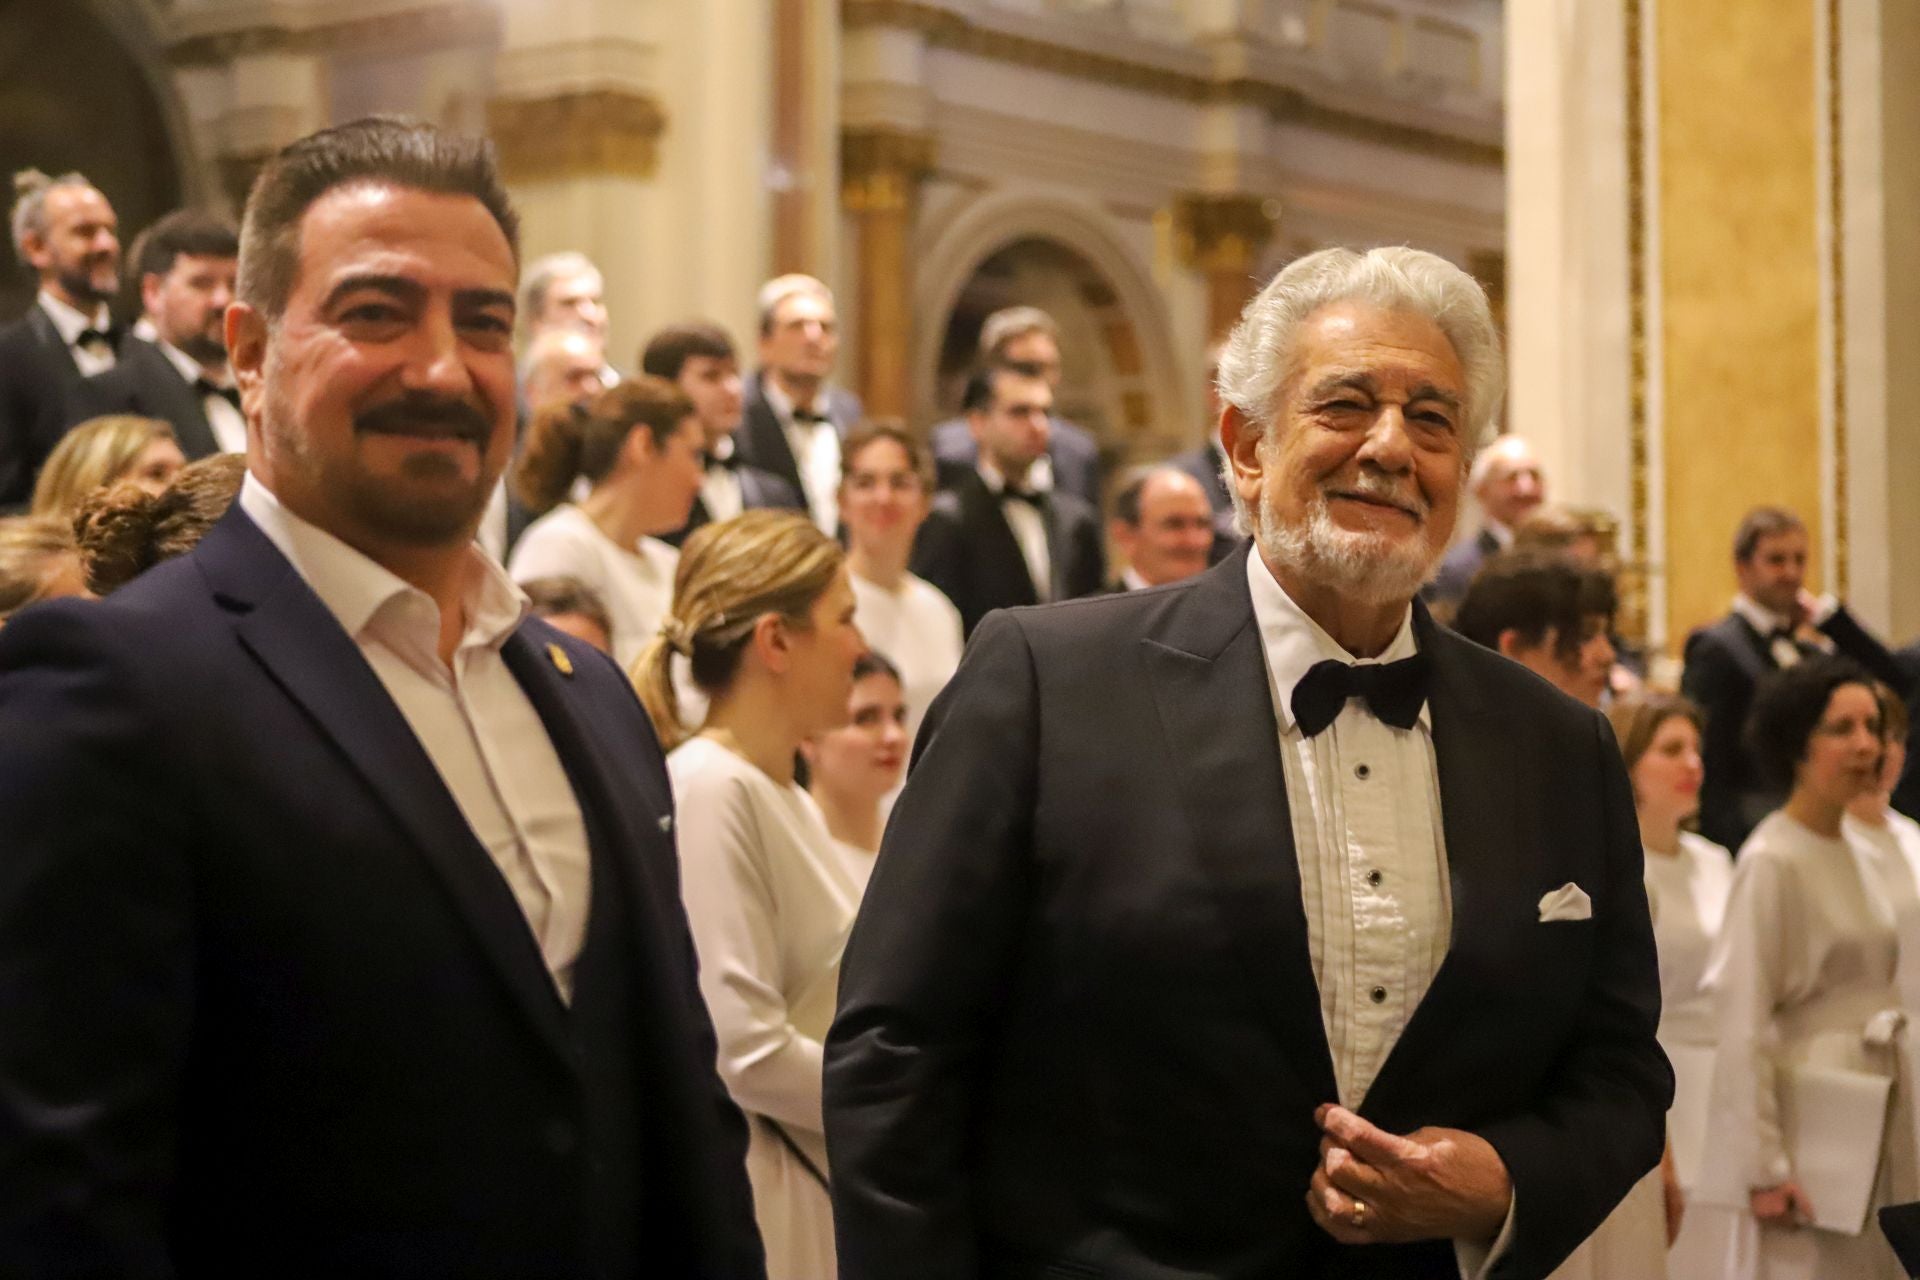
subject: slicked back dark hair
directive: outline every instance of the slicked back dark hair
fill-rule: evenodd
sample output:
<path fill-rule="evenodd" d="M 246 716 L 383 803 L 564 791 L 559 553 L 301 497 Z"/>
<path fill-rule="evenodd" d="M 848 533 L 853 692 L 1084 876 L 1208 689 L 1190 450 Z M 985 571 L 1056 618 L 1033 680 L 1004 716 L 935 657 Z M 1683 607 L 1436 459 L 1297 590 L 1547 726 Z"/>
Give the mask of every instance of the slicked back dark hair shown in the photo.
<path fill-rule="evenodd" d="M 716 324 L 699 321 L 670 326 L 661 330 L 652 337 L 643 350 L 641 358 L 642 372 L 672 381 L 678 379 L 687 361 L 696 357 L 719 359 L 737 359 L 736 350 L 726 331 Z"/>
<path fill-rule="evenodd" d="M 171 212 L 150 225 L 137 239 L 132 260 L 136 282 L 150 275 L 166 275 L 180 255 L 233 259 L 238 254 L 238 233 L 228 220 L 205 211 L 188 208 Z"/>
<path fill-rule="evenodd" d="M 392 185 L 438 194 L 471 196 L 485 207 L 507 239 L 518 273 L 519 221 L 499 175 L 493 145 L 486 139 L 444 132 L 430 125 L 391 117 L 369 117 L 316 132 L 289 145 L 266 163 L 251 189 L 243 218 L 237 290 L 239 299 L 275 321 L 282 314 L 297 278 L 301 247 L 301 222 L 310 207 L 333 189 L 362 184 Z"/>
<path fill-rule="evenodd" d="M 1758 684 L 1743 734 L 1751 758 L 1765 776 L 1782 788 L 1793 787 L 1797 766 L 1804 760 L 1814 733 L 1822 721 L 1835 690 L 1849 684 L 1860 684 L 1879 700 L 1872 677 L 1861 665 L 1842 655 L 1818 654 L 1765 676 Z"/>

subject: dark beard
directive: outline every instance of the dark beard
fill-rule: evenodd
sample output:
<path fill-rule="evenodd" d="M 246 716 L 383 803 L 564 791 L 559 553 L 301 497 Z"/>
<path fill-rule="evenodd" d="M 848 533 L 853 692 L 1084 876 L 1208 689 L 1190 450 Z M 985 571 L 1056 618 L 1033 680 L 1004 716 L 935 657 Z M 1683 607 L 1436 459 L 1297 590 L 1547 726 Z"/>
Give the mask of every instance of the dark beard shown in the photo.
<path fill-rule="evenodd" d="M 117 291 L 117 284 L 109 285 L 103 292 L 95 283 L 91 272 L 83 267 L 57 273 L 57 278 L 63 289 L 70 296 L 82 302 L 97 305 L 111 302 Z"/>
<path fill-rule="evenodd" d="M 174 344 L 180 351 L 205 367 L 216 367 L 224 365 L 227 359 L 227 352 L 224 342 L 220 339 L 201 333 L 189 335 Z"/>

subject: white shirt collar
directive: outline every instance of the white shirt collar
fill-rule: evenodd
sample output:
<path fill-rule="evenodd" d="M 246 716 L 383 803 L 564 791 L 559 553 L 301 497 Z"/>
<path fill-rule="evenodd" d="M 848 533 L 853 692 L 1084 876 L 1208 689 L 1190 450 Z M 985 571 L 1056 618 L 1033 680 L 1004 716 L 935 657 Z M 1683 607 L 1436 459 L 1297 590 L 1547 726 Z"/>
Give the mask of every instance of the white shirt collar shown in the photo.
<path fill-rule="evenodd" d="M 1386 663 L 1413 656 L 1419 650 L 1412 627 L 1411 604 L 1392 642 L 1378 658 L 1357 659 L 1335 640 L 1294 602 L 1274 577 L 1257 550 L 1248 555 L 1248 581 L 1256 623 L 1260 630 L 1277 715 L 1284 730 L 1294 726 L 1291 698 L 1294 687 L 1314 664 L 1329 659 L 1347 663 Z M 1431 729 L 1429 705 L 1423 702 L 1420 712 L 1420 724 Z"/>
<path fill-rule="evenodd" d="M 291 512 L 250 470 L 245 476 L 239 498 L 242 509 L 285 556 L 350 636 L 358 637 L 395 599 L 407 602 L 394 610 L 409 627 L 417 617 L 423 628 L 430 623 L 434 640 L 426 651 L 437 651 L 438 608 L 427 594 L 331 534 Z M 480 570 L 472 576 L 463 604 L 467 623 L 460 647 L 479 645 L 498 649 L 527 614 L 530 602 L 496 562 L 476 545 L 468 550 Z"/>
<path fill-rule="evenodd" d="M 92 328 L 105 332 L 109 324 L 109 312 L 104 304 L 99 305 L 91 317 L 81 312 L 43 288 L 38 295 L 38 303 L 51 320 L 65 345 L 72 347 L 82 331 Z"/>
<path fill-rule="evenodd" d="M 1008 484 L 1007 479 L 997 466 L 982 453 L 976 464 L 976 470 L 990 493 L 997 497 L 1003 494 Z M 1051 469 L 1043 469 L 1038 459 L 1030 468 L 1025 478 L 1025 487 L 1030 493 L 1049 493 L 1053 487 Z"/>
<path fill-rule="evenodd" d="M 794 419 L 795 403 L 779 384 L 770 371 L 763 371 L 761 376 L 762 390 L 768 403 L 782 423 L 791 426 L 796 425 Z M 810 407 L 817 413 L 824 414 L 828 395 L 824 381 L 818 390 Z M 806 425 L 817 425 L 810 420 Z"/>
<path fill-rule="evenodd" d="M 1122 583 L 1128 591 L 1146 589 L 1151 586 L 1138 572 L 1134 567 L 1129 566 L 1122 572 Z"/>
<path fill-rule="evenodd" d="M 173 345 L 156 335 L 152 342 L 176 369 L 184 380 L 191 384 L 201 379 L 205 379 L 210 382 L 218 382 L 199 362 Z"/>
<path fill-rule="evenodd" d="M 1735 595 L 1731 608 L 1752 625 L 1765 638 L 1777 631 L 1790 630 L 1791 620 L 1775 613 L 1742 592 Z"/>

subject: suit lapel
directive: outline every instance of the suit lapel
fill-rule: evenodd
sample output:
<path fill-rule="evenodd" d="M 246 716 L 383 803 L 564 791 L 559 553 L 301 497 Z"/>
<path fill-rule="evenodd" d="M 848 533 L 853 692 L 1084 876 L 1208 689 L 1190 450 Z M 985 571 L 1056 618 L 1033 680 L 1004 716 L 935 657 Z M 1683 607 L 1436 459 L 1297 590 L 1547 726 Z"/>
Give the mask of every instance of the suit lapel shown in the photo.
<path fill-rule="evenodd" d="M 1031 570 L 1002 508 L 1000 499 L 989 489 L 976 471 L 969 471 L 962 481 L 961 494 L 965 515 L 964 526 L 975 544 L 971 554 L 977 556 L 985 572 L 981 573 L 990 607 L 1038 603 L 1039 598 L 1034 586 Z"/>
<path fill-rule="evenodd" d="M 204 458 L 218 451 L 218 446 L 207 418 L 203 401 L 193 385 L 181 377 L 180 372 L 157 346 L 130 341 L 123 346 L 121 361 L 137 365 L 128 372 L 141 382 L 151 383 L 157 395 L 165 396 L 166 405 L 156 407 L 159 415 L 174 423 L 182 450 L 189 460 Z"/>
<path fill-rule="evenodd" d="M 1517 873 L 1515 823 L 1518 770 L 1510 754 L 1511 737 L 1499 728 L 1500 709 L 1480 693 L 1470 671 L 1458 659 L 1467 641 L 1434 625 L 1423 603 L 1415 601 L 1415 625 L 1421 648 L 1433 655 L 1429 701 L 1451 901 L 1451 924 L 1448 954 L 1369 1090 L 1364 1109 L 1371 1116 L 1392 1108 L 1403 1089 L 1420 1089 L 1420 1064 L 1446 1048 L 1449 1037 L 1458 1034 L 1462 1002 L 1471 998 L 1469 975 L 1502 958 L 1484 960 L 1475 953 L 1501 935 L 1491 924 L 1500 914 L 1500 896 L 1531 880 Z"/>
<path fill-rule="evenodd" d="M 242 643 L 339 750 L 343 762 L 392 816 L 442 882 L 458 914 L 469 924 L 477 946 L 536 1029 L 558 1049 L 564 1045 L 563 1009 L 525 917 L 500 871 L 477 839 L 420 742 L 353 640 L 279 552 L 236 505 L 195 552 L 219 600 L 242 613 L 235 627 Z"/>
<path fill-rule="evenodd" d="M 1141 640 L 1158 710 L 1175 766 L 1195 852 L 1216 890 L 1219 908 L 1256 996 L 1273 1017 L 1305 1092 L 1318 1101 L 1338 1097 L 1318 989 L 1312 969 L 1296 852 L 1265 658 L 1245 581 L 1247 550 L 1245 546 L 1197 581 L 1162 636 Z"/>
<path fill-rule="evenodd" d="M 59 370 L 63 387 L 77 386 L 82 380 L 82 374 L 74 357 L 45 308 L 37 300 L 27 309 L 27 322 L 36 339 L 54 361 Z"/>
<path fill-rule="evenodd" d="M 766 398 L 763 382 L 764 372 L 756 372 L 747 404 L 745 428 L 750 438 L 749 462 L 783 478 L 804 496 L 806 491 L 801 481 L 798 465 L 779 418 Z"/>

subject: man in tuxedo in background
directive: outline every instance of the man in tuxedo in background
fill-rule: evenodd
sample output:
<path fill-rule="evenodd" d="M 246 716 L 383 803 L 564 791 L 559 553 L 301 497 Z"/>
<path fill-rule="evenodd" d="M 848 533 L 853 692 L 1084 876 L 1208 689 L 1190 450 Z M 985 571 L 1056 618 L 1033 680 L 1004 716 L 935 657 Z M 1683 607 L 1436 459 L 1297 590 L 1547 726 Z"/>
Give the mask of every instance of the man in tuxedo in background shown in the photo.
<path fill-rule="evenodd" d="M 1656 1040 L 1659 985 L 1631 791 L 1607 722 L 1519 667 L 1435 625 L 1415 596 L 1447 544 L 1472 443 L 1493 419 L 1502 384 L 1497 332 L 1480 286 L 1442 258 L 1406 248 L 1322 251 L 1292 262 L 1250 306 L 1224 357 L 1222 438 L 1252 545 L 1185 584 L 990 617 L 929 714 L 843 961 L 838 1015 L 826 1045 L 825 1106 L 842 1280 L 1205 1276 L 1221 1280 L 1538 1280 L 1552 1271 L 1659 1159 L 1673 1080 Z"/>
<path fill-rule="evenodd" d="M 1468 483 L 1482 511 L 1481 529 L 1449 550 L 1432 582 L 1423 591 L 1424 598 L 1447 617 L 1465 596 L 1474 575 L 1488 557 L 1512 545 L 1517 525 L 1545 501 L 1545 475 L 1533 447 L 1521 436 L 1506 433 L 1488 445 L 1476 458 Z"/>
<path fill-rule="evenodd" d="M 1017 306 L 993 312 L 983 324 L 978 344 L 980 364 L 1023 364 L 1040 370 L 1057 396 L 1063 374 L 1057 322 L 1046 312 L 1034 306 Z M 1047 452 L 1034 470 L 1032 483 L 1036 489 L 1064 491 L 1075 495 L 1098 510 L 1103 500 L 1099 441 L 1086 428 L 1058 416 L 1050 418 Z M 979 450 L 966 415 L 937 424 L 930 434 L 940 486 L 950 486 L 976 466 Z"/>
<path fill-rule="evenodd" d="M 1746 723 L 1757 684 L 1767 675 L 1827 648 L 1853 658 L 1904 698 L 1913 692 L 1907 674 L 1882 643 L 1867 632 L 1835 597 L 1815 597 L 1805 586 L 1811 544 L 1803 521 L 1794 513 L 1778 507 L 1757 507 L 1744 516 L 1734 537 L 1733 560 L 1738 589 L 1728 615 L 1691 633 L 1685 644 L 1681 691 L 1705 713 L 1700 825 L 1705 836 L 1736 853 L 1759 820 L 1785 801 L 1786 792 L 1769 781 L 1746 750 Z"/>
<path fill-rule="evenodd" d="M 1204 490 L 1190 474 L 1169 464 L 1137 468 L 1125 478 L 1115 498 L 1109 534 L 1127 564 L 1114 589 L 1133 590 L 1183 580 L 1204 571 L 1209 566 L 1214 534 L 1213 518 Z"/>
<path fill-rule="evenodd" d="M 643 372 L 674 382 L 691 399 L 704 436 L 705 478 L 684 528 L 661 539 L 677 547 L 696 529 L 710 522 L 728 519 L 748 509 L 807 509 L 799 491 L 776 475 L 741 461 L 734 437 L 742 422 L 744 406 L 741 377 L 733 341 L 717 324 L 696 322 L 664 328 L 647 343 L 640 360 Z"/>
<path fill-rule="evenodd" d="M 685 1276 L 727 1280 L 764 1274 L 743 1164 L 747 1133 L 720 1082 L 679 895 L 671 797 L 660 748 L 624 674 L 600 652 L 526 615 L 527 600 L 472 539 L 513 442 L 516 221 L 487 144 L 392 120 L 365 120 L 312 134 L 267 161 L 247 204 L 238 290 L 226 334 L 249 420 L 248 475 L 232 511 L 193 549 L 103 600 L 30 608 L 0 630 L 0 1109 L 0 1256 L 9 1275 L 488 1278 Z"/>
<path fill-rule="evenodd" d="M 1217 382 L 1221 344 L 1216 343 L 1208 349 L 1205 378 L 1205 438 L 1199 446 L 1173 456 L 1168 463 L 1191 475 L 1202 486 L 1213 514 L 1214 538 L 1210 553 L 1210 563 L 1217 563 L 1228 555 L 1242 538 L 1236 529 L 1233 503 L 1224 476 L 1225 456 L 1217 437 L 1217 426 L 1223 406 L 1218 394 Z"/>
<path fill-rule="evenodd" d="M 68 425 L 69 403 L 83 379 L 114 367 L 121 336 L 110 324 L 109 306 L 118 286 L 120 252 L 117 217 L 105 196 L 78 172 L 55 178 L 31 170 L 15 175 L 16 198 L 9 223 L 17 254 L 39 279 L 38 298 L 17 321 L 0 330 L 0 516 L 29 502 L 38 470 Z"/>
<path fill-rule="evenodd" d="M 229 222 L 190 208 L 166 215 L 141 235 L 133 268 L 138 277 L 144 325 L 154 338 L 126 337 L 114 368 L 83 381 L 69 416 L 75 421 L 103 414 L 130 413 L 171 422 L 182 451 L 190 462 L 219 452 L 244 452 L 246 428 L 238 390 L 227 367 L 223 314 L 232 299 L 237 266 L 238 234 Z"/>
<path fill-rule="evenodd" d="M 858 397 L 830 383 L 837 357 L 839 336 L 834 297 L 825 284 L 809 275 L 789 274 L 770 281 L 759 292 L 759 366 L 745 386 L 744 424 L 733 440 L 740 461 L 773 474 L 801 494 L 815 523 L 828 534 L 837 533 L 841 440 L 863 414 Z"/>
<path fill-rule="evenodd" d="M 957 607 L 968 635 L 994 609 L 1072 598 L 1101 591 L 1105 579 L 1104 552 L 1097 510 L 1073 493 L 1032 488 L 1032 471 L 1045 452 L 1051 424 L 1052 389 L 1043 372 L 1033 366 L 991 365 L 972 376 L 963 402 L 978 451 L 978 463 L 935 495 L 929 514 L 918 530 L 911 559 L 911 570 L 941 590 Z"/>

